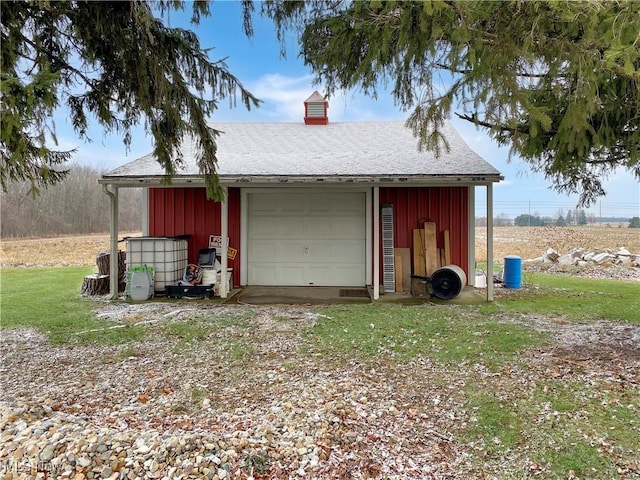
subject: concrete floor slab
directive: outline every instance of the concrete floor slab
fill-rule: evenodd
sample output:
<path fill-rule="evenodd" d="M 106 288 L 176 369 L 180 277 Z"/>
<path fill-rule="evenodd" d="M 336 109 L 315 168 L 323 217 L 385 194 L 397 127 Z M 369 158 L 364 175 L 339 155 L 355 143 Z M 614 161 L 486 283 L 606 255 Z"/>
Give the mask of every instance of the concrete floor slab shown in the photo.
<path fill-rule="evenodd" d="M 266 304 L 290 304 L 294 305 L 315 304 L 355 304 L 370 303 L 372 299 L 368 296 L 341 296 L 339 291 L 347 289 L 354 290 L 354 287 L 311 287 L 247 286 L 231 298 L 227 303 Z M 366 293 L 366 289 L 362 287 L 358 289 Z"/>
<path fill-rule="evenodd" d="M 303 305 L 340 304 L 364 304 L 373 302 L 371 289 L 368 297 L 341 296 L 340 291 L 346 289 L 355 289 L 352 287 L 313 287 L 247 286 L 234 293 L 225 303 L 234 303 L 260 305 L 277 304 Z M 400 292 L 381 295 L 378 302 L 382 303 L 413 304 L 433 303 L 444 304 L 479 304 L 486 303 L 486 296 L 484 291 L 475 289 L 471 287 L 465 287 L 456 298 L 449 300 L 441 300 L 434 297 L 413 297 L 410 293 Z M 367 290 L 362 287 L 355 287 L 361 290 Z"/>
<path fill-rule="evenodd" d="M 264 287 L 252 285 L 245 287 L 230 299 L 227 303 L 247 303 L 253 305 L 284 304 L 293 305 L 322 305 L 345 304 L 371 303 L 371 299 L 369 296 L 363 297 L 341 296 L 339 291 L 348 287 Z M 362 287 L 361 290 L 367 290 Z"/>

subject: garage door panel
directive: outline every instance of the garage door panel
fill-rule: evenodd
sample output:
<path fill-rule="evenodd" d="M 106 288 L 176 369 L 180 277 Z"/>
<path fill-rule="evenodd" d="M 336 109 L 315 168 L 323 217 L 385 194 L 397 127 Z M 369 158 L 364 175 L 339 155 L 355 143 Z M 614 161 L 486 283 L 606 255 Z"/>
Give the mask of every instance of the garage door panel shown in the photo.
<path fill-rule="evenodd" d="M 278 224 L 273 222 L 273 220 L 267 217 L 256 217 L 253 219 L 252 232 L 252 236 L 255 238 L 274 239 L 278 234 Z"/>
<path fill-rule="evenodd" d="M 287 222 L 287 224 L 283 224 L 282 217 L 261 217 L 257 223 L 259 224 L 254 234 L 252 234 L 252 238 L 257 239 L 295 239 L 304 237 L 303 233 L 305 228 L 304 223 L 300 223 L 294 227 L 292 227 L 288 224 L 296 222 Z"/>
<path fill-rule="evenodd" d="M 297 221 L 290 221 L 285 224 L 281 224 L 277 223 L 282 219 L 271 219 L 278 224 L 278 238 L 295 240 L 305 237 L 304 232 L 305 228 L 304 224 Z"/>
<path fill-rule="evenodd" d="M 256 259 L 263 261 L 267 259 L 274 258 L 278 258 L 280 248 L 280 244 L 275 241 L 272 240 L 268 241 L 260 241 L 259 247 L 256 250 Z"/>
<path fill-rule="evenodd" d="M 317 201 L 317 199 L 309 198 L 306 210 L 306 212 L 309 216 L 322 217 L 332 214 L 334 210 L 332 208 L 331 204 L 325 201 Z"/>
<path fill-rule="evenodd" d="M 258 203 L 252 204 L 252 213 L 254 217 L 265 213 L 269 215 L 273 214 L 274 211 L 278 212 L 281 208 L 281 199 L 276 196 L 263 196 Z"/>
<path fill-rule="evenodd" d="M 329 199 L 329 205 L 330 211 L 335 212 L 339 215 L 364 215 L 365 211 L 365 204 L 360 201 L 362 194 L 358 193 L 354 193 L 352 194 L 345 194 Z"/>
<path fill-rule="evenodd" d="M 313 220 L 307 219 L 304 224 L 305 235 L 300 235 L 307 238 L 330 239 L 342 240 L 343 239 L 358 239 L 364 241 L 365 237 L 365 223 L 360 217 L 332 217 Z"/>
<path fill-rule="evenodd" d="M 337 286 L 349 286 L 362 285 L 362 276 L 365 272 L 358 265 L 352 266 L 345 265 L 341 266 L 329 265 L 310 265 L 307 273 L 309 280 L 309 285 L 324 286 L 328 285 Z M 341 279 L 337 283 L 336 279 Z"/>
<path fill-rule="evenodd" d="M 278 255 L 269 260 L 273 262 L 285 262 L 287 263 L 302 262 L 306 261 L 308 248 L 299 240 L 283 240 L 279 242 Z"/>
<path fill-rule="evenodd" d="M 334 270 L 331 265 L 321 264 L 308 265 L 307 274 L 308 285 L 326 285 L 331 282 Z"/>
<path fill-rule="evenodd" d="M 290 264 L 286 264 L 276 269 L 279 273 L 278 277 L 279 277 L 277 285 L 303 285 L 305 281 L 305 276 L 306 272 L 304 267 L 300 265 Z"/>
<path fill-rule="evenodd" d="M 278 240 L 263 240 L 255 242 L 253 249 L 254 253 L 252 259 L 259 263 L 273 263 L 292 262 L 301 262 L 306 259 L 305 246 L 298 241 Z"/>
<path fill-rule="evenodd" d="M 350 218 L 336 217 L 332 223 L 332 237 L 340 236 L 344 238 L 363 240 L 365 239 L 365 223 L 363 219 L 357 218 Z"/>
<path fill-rule="evenodd" d="M 346 262 L 349 263 L 357 263 L 364 264 L 365 259 L 362 250 L 361 242 L 355 241 L 351 241 L 347 242 L 341 242 L 339 246 L 334 246 L 332 252 L 333 257 L 345 257 L 348 259 L 352 259 L 352 262 Z"/>
<path fill-rule="evenodd" d="M 331 219 L 322 218 L 313 221 L 307 220 L 305 226 L 305 235 L 300 235 L 308 239 L 329 239 L 336 238 L 337 231 L 334 227 Z M 341 234 L 338 238 L 344 238 Z"/>
<path fill-rule="evenodd" d="M 264 264 L 259 265 L 249 265 L 249 280 L 258 278 L 261 279 L 262 285 L 278 285 L 279 281 L 277 277 L 278 273 L 275 268 L 269 266 Z"/>
<path fill-rule="evenodd" d="M 365 269 L 363 263 L 358 265 L 340 265 L 335 268 L 333 272 L 333 275 L 341 279 L 345 282 L 342 286 L 362 285 L 362 283 L 358 283 L 358 279 L 364 278 L 365 274 Z"/>
<path fill-rule="evenodd" d="M 250 283 L 255 284 L 258 280 L 260 285 L 274 286 L 281 285 L 304 285 L 306 271 L 303 266 L 294 264 L 263 264 L 249 267 L 249 277 Z"/>
<path fill-rule="evenodd" d="M 248 283 L 258 285 L 326 285 L 345 286 L 365 285 L 366 245 L 366 226 L 365 213 L 366 197 L 364 193 L 315 194 L 282 193 L 260 193 L 248 195 L 249 204 L 248 209 L 247 259 Z"/>
<path fill-rule="evenodd" d="M 326 241 L 314 241 L 309 243 L 308 248 L 308 252 L 306 260 L 309 263 L 317 263 L 322 262 L 327 263 L 331 263 L 335 262 L 335 258 L 333 249 L 331 243 Z"/>
<path fill-rule="evenodd" d="M 338 243 L 329 241 L 314 241 L 308 243 L 308 253 L 302 260 L 312 263 L 324 262 L 331 263 L 337 263 L 336 259 L 341 259 L 339 263 L 361 263 L 365 261 L 361 246 L 361 242 L 357 241 L 342 241 Z"/>

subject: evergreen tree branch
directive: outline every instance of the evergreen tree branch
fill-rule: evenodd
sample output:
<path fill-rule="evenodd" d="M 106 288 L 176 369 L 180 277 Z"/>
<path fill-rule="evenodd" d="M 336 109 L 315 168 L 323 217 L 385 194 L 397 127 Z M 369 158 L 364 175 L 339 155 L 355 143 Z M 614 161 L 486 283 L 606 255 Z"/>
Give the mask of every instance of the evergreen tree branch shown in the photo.
<path fill-rule="evenodd" d="M 1 39 L 2 123 L 0 127 L 2 174 L 0 182 L 5 190 L 8 178 L 30 180 L 35 188 L 52 184 L 64 176 L 62 164 L 74 152 L 57 152 L 47 147 L 49 136 L 55 141 L 55 127 L 52 120 L 54 110 L 64 104 L 76 133 L 85 138 L 89 123 L 94 118 L 108 131 L 120 132 L 127 147 L 131 144 L 131 128 L 142 120 L 155 141 L 154 152 L 169 181 L 182 163 L 179 149 L 185 135 L 194 135 L 203 151 L 198 163 L 210 196 L 220 200 L 223 192 L 217 180 L 216 133 L 206 125 L 221 99 L 229 99 L 233 107 L 238 97 L 245 108 L 257 107 L 260 103 L 228 69 L 224 61 L 212 61 L 194 33 L 188 30 L 168 27 L 154 15 L 154 9 L 162 13 L 185 9 L 185 2 L 171 0 L 149 1 L 132 0 L 127 2 L 18 2 L 0 10 L 2 21 Z M 208 2 L 198 1 L 193 4 L 192 22 L 196 23 L 210 14 Z M 251 33 L 249 19 L 253 4 L 246 0 L 243 4 L 246 32 Z M 26 59 L 30 64 L 26 72 L 18 73 Z"/>

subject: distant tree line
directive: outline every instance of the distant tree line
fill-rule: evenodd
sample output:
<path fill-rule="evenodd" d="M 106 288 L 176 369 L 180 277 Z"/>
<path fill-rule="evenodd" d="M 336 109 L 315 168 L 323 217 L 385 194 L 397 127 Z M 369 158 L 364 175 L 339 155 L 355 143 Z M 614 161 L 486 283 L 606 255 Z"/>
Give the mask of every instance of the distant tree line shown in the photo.
<path fill-rule="evenodd" d="M 547 225 L 564 226 L 578 226 L 596 223 L 596 218 L 594 214 L 587 215 L 586 211 L 582 209 L 578 209 L 574 210 L 568 210 L 565 214 L 562 210 L 558 212 L 557 217 L 542 217 L 538 214 L 521 214 L 514 219 L 514 224 L 517 226 L 543 226 Z"/>
<path fill-rule="evenodd" d="M 61 183 L 41 189 L 39 197 L 33 198 L 27 194 L 31 186 L 28 181 L 10 183 L 6 192 L 0 193 L 0 234 L 2 238 L 19 237 L 45 237 L 70 234 L 104 233 L 109 231 L 109 199 L 97 181 L 103 172 L 87 166 L 79 165 L 71 165 L 69 174 Z M 141 189 L 126 188 L 119 190 L 119 231 L 140 231 L 142 223 L 141 218 L 142 194 Z"/>
<path fill-rule="evenodd" d="M 578 209 L 574 211 L 570 210 L 565 214 L 561 211 L 556 217 L 542 216 L 539 213 L 518 215 L 514 220 L 510 219 L 507 214 L 502 213 L 496 216 L 493 222 L 495 227 L 514 226 L 548 226 L 550 225 L 562 227 L 567 226 L 581 226 L 589 224 L 608 222 L 629 222 L 628 228 L 640 228 L 640 217 L 633 217 L 629 219 L 614 217 L 609 217 L 596 219 L 595 215 L 591 214 L 587 214 L 584 210 Z M 476 218 L 476 226 L 486 226 L 486 217 Z"/>

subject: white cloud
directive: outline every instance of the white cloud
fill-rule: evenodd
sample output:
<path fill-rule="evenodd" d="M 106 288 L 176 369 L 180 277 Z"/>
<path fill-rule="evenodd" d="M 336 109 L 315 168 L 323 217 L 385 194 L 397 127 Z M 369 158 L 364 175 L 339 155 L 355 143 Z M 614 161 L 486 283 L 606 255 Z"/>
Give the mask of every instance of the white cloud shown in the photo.
<path fill-rule="evenodd" d="M 221 113 L 219 117 L 238 119 L 245 121 L 266 121 L 301 122 L 304 115 L 304 109 L 303 102 L 316 90 L 322 94 L 326 94 L 321 85 L 313 85 L 313 75 L 307 75 L 290 77 L 285 75 L 269 73 L 262 76 L 255 80 L 246 83 L 247 88 L 257 97 L 264 102 L 254 114 L 244 114 L 230 115 L 230 112 Z M 329 99 L 329 120 L 334 122 L 341 121 L 351 121 L 402 120 L 409 115 L 393 105 L 393 101 L 390 95 L 384 93 L 376 100 L 366 96 L 356 91 L 337 91 Z"/>
<path fill-rule="evenodd" d="M 289 77 L 278 74 L 265 74 L 255 81 L 248 84 L 248 88 L 253 94 L 264 102 L 259 109 L 261 114 L 265 114 L 274 121 L 283 121 L 287 122 L 296 121 L 302 121 L 304 114 L 303 102 L 309 97 L 315 88 L 312 85 L 312 78 L 309 74 L 301 77 Z"/>

